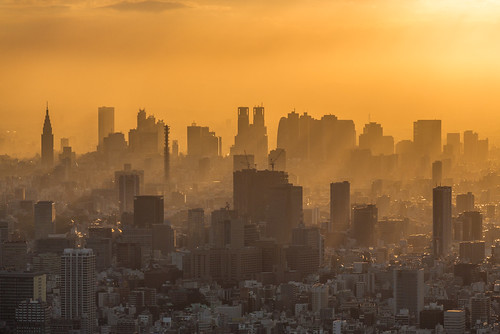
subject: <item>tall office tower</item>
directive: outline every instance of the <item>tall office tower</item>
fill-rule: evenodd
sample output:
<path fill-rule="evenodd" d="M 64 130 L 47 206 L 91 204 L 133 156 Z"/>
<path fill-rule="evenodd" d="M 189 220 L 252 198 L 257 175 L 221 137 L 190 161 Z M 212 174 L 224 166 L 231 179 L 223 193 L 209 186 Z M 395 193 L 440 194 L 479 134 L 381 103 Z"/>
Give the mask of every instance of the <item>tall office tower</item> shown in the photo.
<path fill-rule="evenodd" d="M 61 283 L 60 291 L 61 297 L 61 316 L 65 319 L 79 319 L 81 322 L 81 333 L 89 334 L 94 333 L 94 328 L 96 325 L 96 309 L 95 294 L 96 286 L 95 255 L 91 249 L 79 248 L 80 249 L 65 249 L 61 259 L 61 273 L 60 277 Z"/>
<path fill-rule="evenodd" d="M 152 227 L 152 246 L 153 250 L 159 250 L 163 255 L 167 255 L 175 250 L 176 242 L 176 232 L 170 225 L 164 224 L 153 224 Z"/>
<path fill-rule="evenodd" d="M 263 166 L 267 165 L 268 143 L 267 130 L 264 119 L 264 107 L 253 107 L 253 123 L 250 125 L 249 114 L 249 107 L 238 107 L 238 132 L 235 138 L 235 142 L 231 149 L 231 155 L 237 155 L 250 154 L 254 155 L 256 161 L 259 166 Z"/>
<path fill-rule="evenodd" d="M 43 127 L 43 131 L 41 137 L 41 160 L 43 168 L 49 168 L 53 166 L 54 160 L 54 137 L 52 132 L 52 128 L 49 115 L 48 104 L 47 106 L 46 113 Z"/>
<path fill-rule="evenodd" d="M 65 147 L 70 147 L 69 140 L 69 138 L 61 138 L 60 141 L 60 151 L 62 152 Z"/>
<path fill-rule="evenodd" d="M 457 213 L 461 214 L 460 213 L 468 211 L 474 211 L 475 209 L 475 199 L 474 195 L 470 192 L 469 192 L 465 194 L 458 194 L 456 197 L 456 205 Z"/>
<path fill-rule="evenodd" d="M 378 217 L 378 211 L 376 205 L 357 205 L 353 208 L 352 227 L 352 234 L 358 245 L 365 247 L 375 246 L 377 240 L 375 240 L 375 227 L 377 223 Z"/>
<path fill-rule="evenodd" d="M 446 187 L 440 186 L 433 189 L 433 253 L 435 257 L 447 256 L 450 250 L 452 236 L 451 209 L 451 201 L 452 191 L 451 187 Z"/>
<path fill-rule="evenodd" d="M 34 217 L 35 235 L 35 239 L 47 238 L 49 234 L 55 233 L 55 219 L 56 215 L 54 202 L 50 201 L 38 201 L 34 206 Z"/>
<path fill-rule="evenodd" d="M 187 231 L 188 229 L 188 247 L 192 249 L 197 248 L 195 247 L 203 246 L 205 242 L 205 219 L 204 210 L 201 208 L 194 209 L 189 209 L 188 212 Z"/>
<path fill-rule="evenodd" d="M 393 292 L 395 308 L 395 314 L 399 313 L 401 309 L 408 309 L 410 317 L 414 318 L 417 324 L 419 321 L 420 312 L 424 309 L 424 269 L 395 269 L 393 272 Z"/>
<path fill-rule="evenodd" d="M 265 221 L 269 199 L 271 195 L 271 189 L 276 186 L 288 184 L 288 177 L 286 173 L 282 171 L 276 171 L 249 169 L 244 169 L 233 172 L 233 192 L 234 208 L 242 218 L 247 219 L 254 223 Z"/>
<path fill-rule="evenodd" d="M 26 269 L 28 261 L 28 245 L 26 241 L 22 240 L 17 240 L 13 241 L 7 241 L 0 245 L 1 249 L 1 264 L 4 269 L 11 270 L 17 270 L 21 271 Z"/>
<path fill-rule="evenodd" d="M 465 333 L 465 325 L 466 315 L 464 310 L 448 310 L 444 312 L 444 329 L 447 334 L 461 334 Z"/>
<path fill-rule="evenodd" d="M 413 140 L 415 145 L 416 153 L 420 156 L 426 156 L 432 160 L 438 158 L 441 153 L 441 120 L 419 120 L 414 123 L 414 127 Z"/>
<path fill-rule="evenodd" d="M 329 289 L 328 285 L 319 283 L 315 283 L 311 288 L 311 296 L 312 312 L 319 314 L 320 310 L 328 307 Z"/>
<path fill-rule="evenodd" d="M 18 306 L 15 311 L 16 333 L 21 334 L 43 334 L 50 333 L 50 309 L 44 301 L 29 299 L 31 300 L 24 300 L 18 304 Z"/>
<path fill-rule="evenodd" d="M 439 186 L 442 184 L 443 172 L 443 166 L 442 161 L 434 161 L 432 164 L 432 186 L 435 187 Z"/>
<path fill-rule="evenodd" d="M 144 171 L 132 170 L 129 165 L 125 165 L 124 171 L 115 171 L 115 186 L 117 191 L 120 211 L 121 215 L 125 212 L 133 212 L 134 206 L 134 202 L 135 196 L 141 195 L 141 191 L 144 177 Z"/>
<path fill-rule="evenodd" d="M 306 227 L 302 224 L 292 230 L 292 245 L 304 245 L 310 247 L 318 252 L 319 256 L 319 261 L 320 265 L 323 261 L 324 245 L 323 239 L 321 235 L 319 227 Z"/>
<path fill-rule="evenodd" d="M 46 275 L 40 273 L 26 272 L 0 271 L 0 319 L 6 322 L 9 327 L 13 328 L 15 324 L 15 311 L 20 302 L 31 299 L 46 301 Z"/>
<path fill-rule="evenodd" d="M 199 158 L 208 157 L 215 157 L 219 155 L 219 137 L 215 136 L 215 132 L 211 132 L 208 127 L 197 126 L 194 122 L 192 125 L 187 127 L 187 136 L 188 156 Z"/>
<path fill-rule="evenodd" d="M 169 130 L 170 130 L 168 125 L 165 125 L 164 130 L 164 135 L 165 139 L 164 144 L 164 178 L 167 183 L 170 179 L 170 159 L 169 138 Z"/>
<path fill-rule="evenodd" d="M 104 138 L 111 134 L 115 132 L 114 129 L 114 107 L 107 107 L 103 106 L 98 108 L 98 150 L 103 150 L 103 144 Z"/>
<path fill-rule="evenodd" d="M 389 155 L 394 154 L 394 138 L 391 136 L 383 136 L 383 130 L 382 125 L 371 121 L 370 123 L 364 125 L 363 133 L 359 137 L 359 149 L 369 149 L 372 155 Z"/>
<path fill-rule="evenodd" d="M 239 218 L 237 212 L 233 210 L 229 210 L 228 208 L 221 208 L 221 209 L 212 211 L 211 215 L 210 238 L 210 245 L 216 248 L 241 248 L 245 246 L 245 226 L 243 220 Z"/>
<path fill-rule="evenodd" d="M 163 196 L 150 195 L 148 196 L 136 196 L 134 202 L 134 226 L 140 228 L 151 228 L 152 225 L 157 224 L 163 224 L 164 220 L 164 201 Z"/>
<path fill-rule="evenodd" d="M 292 229 L 297 228 L 302 221 L 303 215 L 303 198 L 302 187 L 289 184 L 273 186 L 270 190 L 270 194 L 268 201 L 266 218 L 268 237 L 274 238 L 278 243 L 285 244 L 290 243 L 292 239 Z"/>
<path fill-rule="evenodd" d="M 461 262 L 466 263 L 478 264 L 482 263 L 485 258 L 485 241 L 464 241 L 459 243 L 459 257 Z"/>
<path fill-rule="evenodd" d="M 328 225 L 328 232 L 340 232 L 347 231 L 350 226 L 350 216 L 351 212 L 350 201 L 350 183 L 347 181 L 330 183 L 330 221 Z"/>
<path fill-rule="evenodd" d="M 482 214 L 478 211 L 468 211 L 460 213 L 458 219 L 462 224 L 462 240 L 467 241 L 482 240 L 483 238 L 482 218 Z"/>
<path fill-rule="evenodd" d="M 471 328 L 477 323 L 481 324 L 487 322 L 485 323 L 490 323 L 491 311 L 491 299 L 483 293 L 477 293 L 475 296 L 470 298 L 470 302 Z"/>

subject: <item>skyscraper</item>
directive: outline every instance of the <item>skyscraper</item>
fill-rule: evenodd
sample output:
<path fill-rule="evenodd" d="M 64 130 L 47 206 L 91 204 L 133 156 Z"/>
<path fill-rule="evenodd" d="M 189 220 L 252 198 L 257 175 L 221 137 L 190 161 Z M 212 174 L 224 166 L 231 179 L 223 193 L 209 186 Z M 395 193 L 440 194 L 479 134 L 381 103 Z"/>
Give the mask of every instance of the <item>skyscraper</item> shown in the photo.
<path fill-rule="evenodd" d="M 441 120 L 419 120 L 414 123 L 414 129 L 413 140 L 415 145 L 415 149 L 417 153 L 421 156 L 426 156 L 432 160 L 438 158 L 441 152 Z"/>
<path fill-rule="evenodd" d="M 55 206 L 54 202 L 50 201 L 38 201 L 34 206 L 34 215 L 35 237 L 36 239 L 40 239 L 47 238 L 49 234 L 55 233 L 55 217 L 56 215 L 55 210 Z"/>
<path fill-rule="evenodd" d="M 433 187 L 440 186 L 442 182 L 443 167 L 442 162 L 443 161 L 434 161 L 432 164 L 432 183 Z"/>
<path fill-rule="evenodd" d="M 414 317 L 416 323 L 419 321 L 419 316 L 424 307 L 424 269 L 394 269 L 393 274 L 394 279 L 393 286 L 393 294 L 395 301 L 395 314 L 398 314 L 401 309 L 408 309 L 411 317 Z"/>
<path fill-rule="evenodd" d="M 452 191 L 451 187 L 446 187 L 440 186 L 433 189 L 433 253 L 435 257 L 446 256 L 450 249 L 452 236 L 451 209 L 451 201 Z"/>
<path fill-rule="evenodd" d="M 81 319 L 81 333 L 89 334 L 94 333 L 94 328 L 96 325 L 96 310 L 95 293 L 96 285 L 95 256 L 92 249 L 65 249 L 61 259 L 61 316 L 65 319 Z"/>
<path fill-rule="evenodd" d="M 328 225 L 328 232 L 335 232 L 348 231 L 350 224 L 350 183 L 347 181 L 330 183 L 330 221 Z"/>
<path fill-rule="evenodd" d="M 110 134 L 114 133 L 114 107 L 107 107 L 103 106 L 98 108 L 98 150 L 102 150 L 103 141 L 105 137 L 106 137 Z"/>
<path fill-rule="evenodd" d="M 462 240 L 467 241 L 482 240 L 483 238 L 482 218 L 482 214 L 478 211 L 468 211 L 460 213 L 458 220 L 462 222 Z"/>
<path fill-rule="evenodd" d="M 164 201 L 163 196 L 150 195 L 148 196 L 136 196 L 134 202 L 134 226 L 140 228 L 150 228 L 154 224 L 163 224 L 164 216 Z"/>
<path fill-rule="evenodd" d="M 374 246 L 376 242 L 375 237 L 375 228 L 378 218 L 378 208 L 374 205 L 356 205 L 353 210 L 352 225 L 351 232 L 352 230 L 352 235 L 359 245 L 365 247 Z"/>
<path fill-rule="evenodd" d="M 213 131 L 210 131 L 209 127 L 197 126 L 195 122 L 192 125 L 187 127 L 187 136 L 188 156 L 199 158 L 208 157 L 215 157 L 219 155 L 219 145 L 220 137 L 217 137 Z"/>
<path fill-rule="evenodd" d="M 48 105 L 47 103 L 46 113 L 44 122 L 43 131 L 41 137 L 41 160 L 43 168 L 49 168 L 53 166 L 54 160 L 54 137 L 52 132 L 52 128 L 49 115 Z"/>
<path fill-rule="evenodd" d="M 303 210 L 303 200 L 302 187 L 289 184 L 284 184 L 282 185 L 277 185 L 271 188 L 267 204 L 266 217 L 268 236 L 273 238 L 282 244 L 289 243 L 292 239 L 292 229 L 298 227 L 302 220 Z"/>
<path fill-rule="evenodd" d="M 164 176 L 165 182 L 168 182 L 170 178 L 170 158 L 169 137 L 169 131 L 170 129 L 168 125 L 165 125 L 164 130 Z"/>
<path fill-rule="evenodd" d="M 115 184 L 117 189 L 119 205 L 120 209 L 120 213 L 127 212 L 133 212 L 134 206 L 134 202 L 135 196 L 141 195 L 141 186 L 143 182 L 144 176 L 144 171 L 131 170 L 130 165 L 126 165 L 124 171 L 115 171 Z"/>

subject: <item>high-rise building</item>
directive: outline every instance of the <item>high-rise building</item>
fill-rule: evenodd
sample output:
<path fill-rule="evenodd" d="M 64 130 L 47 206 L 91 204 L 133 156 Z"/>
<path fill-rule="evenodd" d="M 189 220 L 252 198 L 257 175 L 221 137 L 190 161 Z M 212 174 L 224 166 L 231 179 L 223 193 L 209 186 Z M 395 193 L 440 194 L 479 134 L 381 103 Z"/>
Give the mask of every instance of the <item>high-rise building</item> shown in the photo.
<path fill-rule="evenodd" d="M 188 246 L 191 248 L 195 248 L 204 245 L 205 239 L 205 219 L 204 210 L 201 208 L 197 208 L 188 210 L 188 219 L 187 223 L 188 237 Z"/>
<path fill-rule="evenodd" d="M 443 172 L 443 166 L 442 161 L 434 161 L 432 164 L 432 186 L 435 187 L 439 186 L 442 184 Z"/>
<path fill-rule="evenodd" d="M 136 155 L 146 155 L 163 153 L 164 149 L 164 122 L 156 119 L 153 115 L 147 116 L 145 109 L 140 109 L 137 115 L 137 128 L 129 130 L 129 147 L 131 152 Z"/>
<path fill-rule="evenodd" d="M 129 212 L 133 212 L 134 206 L 134 202 L 135 196 L 139 196 L 141 194 L 141 190 L 144 178 L 144 171 L 140 170 L 131 170 L 130 166 L 126 165 L 124 171 L 115 171 L 115 184 L 118 194 L 118 199 L 119 203 L 120 213 Z"/>
<path fill-rule="evenodd" d="M 457 213 L 459 214 L 466 211 L 474 211 L 475 209 L 475 199 L 473 193 L 469 192 L 465 194 L 458 194 L 456 197 L 456 205 Z"/>
<path fill-rule="evenodd" d="M 100 151 L 103 147 L 104 138 L 111 134 L 115 132 L 114 129 L 114 107 L 107 107 L 103 106 L 98 108 L 98 148 Z"/>
<path fill-rule="evenodd" d="M 94 333 L 94 329 L 96 325 L 96 309 L 95 294 L 96 286 L 95 255 L 91 249 L 80 248 L 82 249 L 65 249 L 61 259 L 61 286 L 60 290 L 61 298 L 61 316 L 65 319 L 81 319 L 81 333 L 89 334 Z"/>
<path fill-rule="evenodd" d="M 56 215 L 55 210 L 55 206 L 54 202 L 50 201 L 38 201 L 34 206 L 34 217 L 35 235 L 35 239 L 40 239 L 47 238 L 49 234 L 55 233 L 55 219 Z"/>
<path fill-rule="evenodd" d="M 352 230 L 351 228 L 353 238 L 356 239 L 358 245 L 360 246 L 367 247 L 374 246 L 376 242 L 375 235 L 375 229 L 378 219 L 378 210 L 376 206 L 371 204 L 369 205 L 356 205 L 353 209 L 352 226 Z"/>
<path fill-rule="evenodd" d="M 398 314 L 401 309 L 408 309 L 410 315 L 418 324 L 420 313 L 424 308 L 424 269 L 395 269 L 393 272 L 394 279 L 393 284 L 393 294 L 395 302 L 395 314 Z"/>
<path fill-rule="evenodd" d="M 351 211 L 350 202 L 350 184 L 347 180 L 343 182 L 330 183 L 330 221 L 328 225 L 328 232 L 338 232 L 347 231 L 350 226 L 350 215 Z"/>
<path fill-rule="evenodd" d="M 441 120 L 419 120 L 414 123 L 414 128 L 413 139 L 415 147 L 416 153 L 422 156 L 426 156 L 431 160 L 438 158 L 441 153 Z"/>
<path fill-rule="evenodd" d="M 236 211 L 226 208 L 222 208 L 211 212 L 211 218 L 210 243 L 214 248 L 242 248 L 245 244 L 245 226 L 243 220 L 239 218 Z"/>
<path fill-rule="evenodd" d="M 136 196 L 134 202 L 134 226 L 140 228 L 151 228 L 152 225 L 157 224 L 163 224 L 164 220 L 164 201 L 163 196 L 150 195 L 146 196 Z"/>
<path fill-rule="evenodd" d="M 152 244 L 153 250 L 159 250 L 162 254 L 166 255 L 174 251 L 176 245 L 175 241 L 176 237 L 176 233 L 174 229 L 170 225 L 164 224 L 153 224 L 152 227 Z"/>
<path fill-rule="evenodd" d="M 382 125 L 371 121 L 370 123 L 364 125 L 363 133 L 359 137 L 359 149 L 369 149 L 372 155 L 389 155 L 394 154 L 394 138 L 391 136 L 383 136 L 383 130 Z"/>
<path fill-rule="evenodd" d="M 317 314 L 321 311 L 320 310 L 328 307 L 329 289 L 328 285 L 323 284 L 319 283 L 317 283 L 311 287 L 311 297 L 312 311 Z"/>
<path fill-rule="evenodd" d="M 260 166 L 267 166 L 268 145 L 267 128 L 265 125 L 264 114 L 264 106 L 253 107 L 253 123 L 250 125 L 249 114 L 249 107 L 238 107 L 238 132 L 235 138 L 235 142 L 231 149 L 231 155 L 235 155 L 250 154 L 254 155 L 256 163 Z"/>
<path fill-rule="evenodd" d="M 47 105 L 45 118 L 43 127 L 43 131 L 41 137 L 41 160 L 43 168 L 49 168 L 53 166 L 54 160 L 54 136 L 53 136 L 51 123 L 49 115 L 48 105 Z"/>
<path fill-rule="evenodd" d="M 465 211 L 459 215 L 458 219 L 462 224 L 462 240 L 464 241 L 483 240 L 482 218 L 482 214 L 478 211 Z"/>
<path fill-rule="evenodd" d="M 286 173 L 282 171 L 276 171 L 249 169 L 244 169 L 233 172 L 233 192 L 234 208 L 242 218 L 247 219 L 254 223 L 265 221 L 266 217 L 267 209 L 272 188 L 276 186 L 288 184 L 288 177 Z"/>
<path fill-rule="evenodd" d="M 165 125 L 164 130 L 164 177 L 166 183 L 170 180 L 170 158 L 169 137 L 169 133 L 170 129 L 168 125 Z"/>
<path fill-rule="evenodd" d="M 215 136 L 215 132 L 211 132 L 208 127 L 197 126 L 194 122 L 192 125 L 187 127 L 187 136 L 188 156 L 197 158 L 212 157 L 217 157 L 219 154 L 219 147 L 220 137 Z"/>
<path fill-rule="evenodd" d="M 297 228 L 302 221 L 303 213 L 303 200 L 302 187 L 289 184 L 284 184 L 282 185 L 276 185 L 270 189 L 270 195 L 267 202 L 266 213 L 267 232 L 268 236 L 273 238 L 282 244 L 289 243 L 292 238 L 292 229 Z"/>
<path fill-rule="evenodd" d="M 459 243 L 459 257 L 461 262 L 466 263 L 478 264 L 482 263 L 485 258 L 485 241 L 464 241 Z"/>
<path fill-rule="evenodd" d="M 50 333 L 50 309 L 44 301 L 29 299 L 31 300 L 24 300 L 18 304 L 18 306 L 15 311 L 16 330 L 15 332 L 19 334 L 43 334 Z"/>
<path fill-rule="evenodd" d="M 0 319 L 5 321 L 10 328 L 14 328 L 16 316 L 15 315 L 16 309 L 20 302 L 32 299 L 37 300 L 46 301 L 46 275 L 41 273 L 27 272 L 0 271 Z"/>
<path fill-rule="evenodd" d="M 471 323 L 471 327 L 477 323 L 481 324 L 487 322 L 485 323 L 490 323 L 491 311 L 491 299 L 483 293 L 477 293 L 476 295 L 470 298 L 470 309 Z"/>
<path fill-rule="evenodd" d="M 466 315 L 464 310 L 448 310 L 444 312 L 444 329 L 447 334 L 461 334 L 465 333 L 465 325 Z"/>
<path fill-rule="evenodd" d="M 451 187 L 446 187 L 440 186 L 433 189 L 433 253 L 435 257 L 439 257 L 448 255 L 451 245 L 452 238 L 451 207 L 451 201 L 452 191 Z"/>

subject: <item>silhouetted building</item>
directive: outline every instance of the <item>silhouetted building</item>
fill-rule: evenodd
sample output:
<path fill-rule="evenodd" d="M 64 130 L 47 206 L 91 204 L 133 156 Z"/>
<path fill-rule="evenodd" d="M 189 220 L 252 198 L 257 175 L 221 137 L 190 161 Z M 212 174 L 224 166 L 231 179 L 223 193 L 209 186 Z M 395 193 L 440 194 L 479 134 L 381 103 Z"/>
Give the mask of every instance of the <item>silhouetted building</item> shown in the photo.
<path fill-rule="evenodd" d="M 350 184 L 347 180 L 343 182 L 330 183 L 330 221 L 328 227 L 328 232 L 344 232 L 348 230 L 350 226 L 350 216 L 351 212 L 350 201 Z"/>
<path fill-rule="evenodd" d="M 175 240 L 176 236 L 175 232 L 170 225 L 164 224 L 153 224 L 152 227 L 152 244 L 153 250 L 159 250 L 163 255 L 167 255 L 175 250 Z"/>
<path fill-rule="evenodd" d="M 286 169 L 286 152 L 284 149 L 278 148 L 269 152 L 268 161 L 269 168 L 270 170 L 274 170 L 285 171 Z"/>
<path fill-rule="evenodd" d="M 220 137 L 215 136 L 215 132 L 211 132 L 208 127 L 197 126 L 194 122 L 192 125 L 187 127 L 187 138 L 188 156 L 197 158 L 212 157 L 217 157 L 219 154 L 219 147 Z"/>
<path fill-rule="evenodd" d="M 374 246 L 376 242 L 375 235 L 375 229 L 378 219 L 378 211 L 376 205 L 357 205 L 353 208 L 352 227 L 351 229 L 353 238 L 356 239 L 358 245 L 360 246 L 367 247 Z"/>
<path fill-rule="evenodd" d="M 452 238 L 451 207 L 451 199 L 452 191 L 451 187 L 444 187 L 440 186 L 433 189 L 433 253 L 435 257 L 439 257 L 448 255 L 451 245 Z"/>
<path fill-rule="evenodd" d="M 49 234 L 55 233 L 55 219 L 56 215 L 55 210 L 55 206 L 54 202 L 50 201 L 38 201 L 34 206 L 34 215 L 35 235 L 35 239 L 40 239 L 47 238 Z"/>
<path fill-rule="evenodd" d="M 285 184 L 283 185 L 277 185 L 271 188 L 268 200 L 266 219 L 268 236 L 274 238 L 280 243 L 289 243 L 292 238 L 292 229 L 299 226 L 302 221 L 303 198 L 302 197 L 302 187 L 289 184 Z"/>
<path fill-rule="evenodd" d="M 443 173 L 443 166 L 442 161 L 434 161 L 432 164 L 432 183 L 433 187 L 441 186 L 442 185 Z"/>
<path fill-rule="evenodd" d="M 245 246 L 245 234 L 244 223 L 242 219 L 238 217 L 236 211 L 225 208 L 222 208 L 218 210 L 212 211 L 211 216 L 210 244 L 216 248 L 241 248 Z"/>
<path fill-rule="evenodd" d="M 129 132 L 129 149 L 135 154 L 145 155 L 162 153 L 164 149 L 164 128 L 165 124 L 160 120 L 157 121 L 153 115 L 147 116 L 147 115 L 144 109 L 140 109 L 137 115 L 137 125 L 136 129 L 131 129 Z"/>
<path fill-rule="evenodd" d="M 152 225 L 157 224 L 163 224 L 164 216 L 164 203 L 163 196 L 156 196 L 150 195 L 148 196 L 136 196 L 134 202 L 134 226 L 140 228 L 151 228 Z"/>
<path fill-rule="evenodd" d="M 370 123 L 364 125 L 363 133 L 359 137 L 359 149 L 369 149 L 372 155 L 389 155 L 394 154 L 394 138 L 391 136 L 383 136 L 383 130 L 382 125 L 371 121 Z"/>
<path fill-rule="evenodd" d="M 456 196 L 456 205 L 457 213 L 461 213 L 467 211 L 474 211 L 475 209 L 475 200 L 474 195 L 470 192 L 469 192 L 465 194 L 460 194 Z"/>
<path fill-rule="evenodd" d="M 164 178 L 167 183 L 170 179 L 170 157 L 169 138 L 169 133 L 170 129 L 168 125 L 165 125 L 164 130 Z"/>
<path fill-rule="evenodd" d="M 238 132 L 235 138 L 234 146 L 231 147 L 231 155 L 253 154 L 256 162 L 259 166 L 265 166 L 267 163 L 268 145 L 267 128 L 265 125 L 264 115 L 264 107 L 253 107 L 253 123 L 250 125 L 249 112 L 249 107 L 238 107 Z"/>
<path fill-rule="evenodd" d="M 107 107 L 103 106 L 98 108 L 98 148 L 99 150 L 103 149 L 104 138 L 115 132 L 114 129 L 114 107 Z"/>
<path fill-rule="evenodd" d="M 416 153 L 420 156 L 425 156 L 432 160 L 438 157 L 441 153 L 441 120 L 419 120 L 414 122 L 414 128 L 413 139 L 415 146 Z"/>
<path fill-rule="evenodd" d="M 28 243 L 24 240 L 15 240 L 13 241 L 7 241 L 0 245 L 1 247 L 1 264 L 5 269 L 10 270 L 15 270 L 20 271 L 26 269 L 28 261 Z"/>
<path fill-rule="evenodd" d="M 393 272 L 394 280 L 393 284 L 394 290 L 395 310 L 395 314 L 399 313 L 401 309 L 408 309 L 410 317 L 414 318 L 416 323 L 418 323 L 420 314 L 424 307 L 424 269 L 395 269 Z"/>
<path fill-rule="evenodd" d="M 53 166 L 54 160 L 54 137 L 52 132 L 52 128 L 49 115 L 48 104 L 47 106 L 46 113 L 43 127 L 43 131 L 41 137 L 41 160 L 43 168 L 49 168 Z"/>
<path fill-rule="evenodd" d="M 483 293 L 478 293 L 474 296 L 470 298 L 470 314 L 471 320 L 470 318 L 471 327 L 477 323 L 481 324 L 490 322 L 491 314 L 491 299 Z"/>
<path fill-rule="evenodd" d="M 462 240 L 464 241 L 483 240 L 482 215 L 479 211 L 467 211 L 461 213 L 457 219 L 461 222 L 462 228 Z"/>
<path fill-rule="evenodd" d="M 81 319 L 81 333 L 89 334 L 94 333 L 94 328 L 96 324 L 96 308 L 95 295 L 96 285 L 95 256 L 92 249 L 66 249 L 61 258 L 61 316 L 65 319 Z"/>
<path fill-rule="evenodd" d="M 466 263 L 478 264 L 482 263 L 485 258 L 485 241 L 464 241 L 459 243 L 459 257 L 461 262 Z"/>
<path fill-rule="evenodd" d="M 464 132 L 463 136 L 464 140 L 463 152 L 465 161 L 470 162 L 480 162 L 485 160 L 488 156 L 488 139 L 480 140 L 478 133 L 469 130 Z"/>
<path fill-rule="evenodd" d="M 126 165 L 124 171 L 115 171 L 115 184 L 117 189 L 119 205 L 120 209 L 120 213 L 129 212 L 133 212 L 134 208 L 134 201 L 135 197 L 140 195 L 144 177 L 144 171 L 131 170 L 129 165 Z"/>

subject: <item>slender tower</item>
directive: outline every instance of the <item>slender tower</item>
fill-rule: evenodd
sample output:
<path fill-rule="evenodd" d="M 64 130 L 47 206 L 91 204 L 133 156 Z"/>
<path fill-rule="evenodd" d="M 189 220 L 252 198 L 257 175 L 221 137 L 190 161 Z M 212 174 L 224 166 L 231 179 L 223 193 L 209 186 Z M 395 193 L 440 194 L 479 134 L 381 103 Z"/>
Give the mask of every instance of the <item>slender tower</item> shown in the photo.
<path fill-rule="evenodd" d="M 54 162 L 54 147 L 53 143 L 54 139 L 53 137 L 52 128 L 50 120 L 48 107 L 48 103 L 47 103 L 45 119 L 44 123 L 43 130 L 41 137 L 41 159 L 43 167 L 48 168 L 52 167 Z"/>
<path fill-rule="evenodd" d="M 164 131 L 164 136 L 165 140 L 164 145 L 164 174 L 165 182 L 168 183 L 170 178 L 170 160 L 169 139 L 169 126 L 165 124 Z"/>

